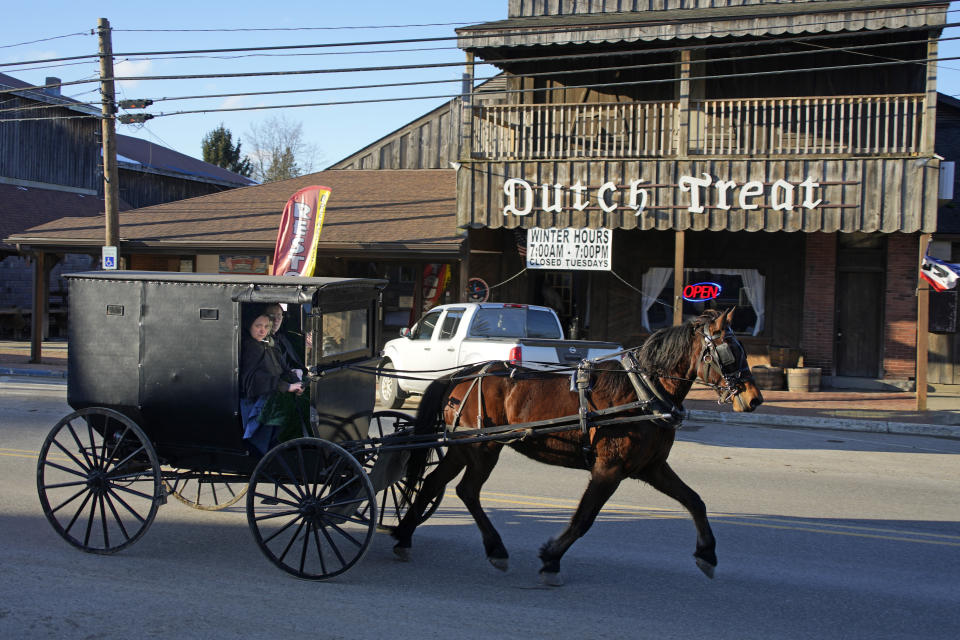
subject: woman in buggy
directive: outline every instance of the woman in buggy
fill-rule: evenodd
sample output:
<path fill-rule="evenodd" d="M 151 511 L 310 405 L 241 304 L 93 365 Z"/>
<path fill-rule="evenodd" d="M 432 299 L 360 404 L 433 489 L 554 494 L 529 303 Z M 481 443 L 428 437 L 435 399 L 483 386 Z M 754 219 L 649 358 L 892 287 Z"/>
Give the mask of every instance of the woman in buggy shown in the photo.
<path fill-rule="evenodd" d="M 274 322 L 264 306 L 250 306 L 245 311 L 240 353 L 240 406 L 244 432 L 243 438 L 255 454 L 261 456 L 279 441 L 301 435 L 306 416 L 298 399 L 304 393 L 303 370 L 289 368 L 284 357 L 276 347 L 272 337 Z"/>

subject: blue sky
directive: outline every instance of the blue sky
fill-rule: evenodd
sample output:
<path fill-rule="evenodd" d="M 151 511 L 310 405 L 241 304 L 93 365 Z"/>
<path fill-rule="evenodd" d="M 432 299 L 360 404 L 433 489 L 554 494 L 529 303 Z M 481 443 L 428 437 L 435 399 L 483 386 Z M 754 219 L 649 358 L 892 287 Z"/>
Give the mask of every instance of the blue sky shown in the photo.
<path fill-rule="evenodd" d="M 503 19 L 507 14 L 507 0 L 482 0 L 470 3 L 447 0 L 326 2 L 287 1 L 275 4 L 262 1 L 213 2 L 169 0 L 158 3 L 100 1 L 96 4 L 40 1 L 28 4 L 20 3 L 8 8 L 0 35 L 0 64 L 97 53 L 97 37 L 91 33 L 100 17 L 107 18 L 113 28 L 113 48 L 116 53 L 306 44 L 453 36 L 456 25 Z M 165 116 L 155 118 L 142 125 L 118 125 L 118 132 L 149 140 L 199 158 L 202 137 L 222 122 L 242 142 L 253 125 L 263 125 L 271 116 L 302 124 L 306 140 L 321 151 L 314 169 L 323 168 L 446 101 L 438 97 L 426 100 Z M 452 41 L 314 50 L 312 55 L 259 55 L 221 54 L 215 57 L 127 61 L 117 54 L 116 76 L 182 75 L 397 65 L 464 61 L 464 53 Z M 347 85 L 433 80 L 458 80 L 462 71 L 459 66 L 407 71 L 348 73 L 251 78 L 122 82 L 118 87 L 118 98 L 166 98 L 240 92 L 339 87 Z M 281 95 L 159 101 L 146 111 L 155 114 L 202 109 L 258 106 L 456 93 L 459 83 L 370 90 L 343 90 Z M 96 79 L 99 67 L 94 61 L 64 66 L 0 67 L 0 71 L 32 84 L 42 84 L 48 75 L 67 81 Z M 943 61 L 939 74 L 939 91 L 960 97 L 960 60 Z M 125 30 L 293 28 L 297 27 L 342 27 L 336 30 L 197 32 Z M 64 87 L 64 94 L 85 101 L 97 101 L 96 83 Z M 942 41 L 940 58 L 960 56 L 960 41 Z M 960 21 L 960 3 L 952 3 L 947 22 Z M 374 25 L 435 25 L 404 28 L 341 28 Z M 943 38 L 960 37 L 960 28 L 947 28 Z M 21 43 L 78 33 L 84 34 L 27 44 Z M 490 75 L 492 68 L 479 66 L 476 75 Z"/>

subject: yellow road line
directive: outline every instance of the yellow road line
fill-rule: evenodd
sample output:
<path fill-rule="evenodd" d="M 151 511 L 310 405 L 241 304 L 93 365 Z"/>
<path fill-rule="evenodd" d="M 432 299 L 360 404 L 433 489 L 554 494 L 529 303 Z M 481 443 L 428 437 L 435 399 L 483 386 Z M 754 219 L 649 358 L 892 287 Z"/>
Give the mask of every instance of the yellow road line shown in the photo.
<path fill-rule="evenodd" d="M 945 534 L 828 523 L 814 522 L 803 522 L 791 523 L 781 518 L 739 514 L 717 513 L 709 515 L 715 521 L 741 526 L 810 532 L 898 541 L 904 541 L 953 546 L 960 546 L 960 536 Z M 491 492 L 483 492 L 482 497 L 484 502 L 553 508 L 565 508 L 574 509 L 579 501 L 549 498 L 535 498 L 522 495 Z M 677 519 L 689 517 L 686 511 L 650 508 L 636 506 L 608 504 L 601 512 L 600 516 L 617 514 L 622 515 L 642 515 L 647 518 L 666 519 Z M 452 498 L 456 496 L 451 490 L 447 495 Z"/>

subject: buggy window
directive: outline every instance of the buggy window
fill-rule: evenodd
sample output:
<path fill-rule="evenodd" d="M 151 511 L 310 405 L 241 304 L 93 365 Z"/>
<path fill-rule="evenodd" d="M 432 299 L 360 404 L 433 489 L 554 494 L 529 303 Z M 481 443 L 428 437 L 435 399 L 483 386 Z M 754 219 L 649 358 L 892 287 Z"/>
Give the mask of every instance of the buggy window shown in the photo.
<path fill-rule="evenodd" d="M 323 314 L 321 331 L 322 337 L 321 352 L 320 357 L 325 358 L 367 349 L 369 330 L 367 321 L 368 317 L 368 309 L 352 309 L 338 312 L 328 312 Z"/>

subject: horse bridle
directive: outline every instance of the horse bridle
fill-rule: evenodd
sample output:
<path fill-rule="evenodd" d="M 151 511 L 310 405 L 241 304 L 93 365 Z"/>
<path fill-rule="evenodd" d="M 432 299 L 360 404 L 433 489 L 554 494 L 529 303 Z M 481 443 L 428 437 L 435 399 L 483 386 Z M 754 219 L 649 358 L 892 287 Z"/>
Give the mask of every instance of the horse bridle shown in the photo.
<path fill-rule="evenodd" d="M 704 367 L 712 369 L 718 373 L 723 380 L 725 384 L 716 386 L 720 395 L 718 403 L 722 404 L 732 401 L 745 387 L 745 380 L 751 377 L 745 350 L 731 329 L 727 327 L 713 334 L 709 333 L 709 326 L 705 325 L 699 330 L 703 337 L 703 346 L 699 360 L 697 375 L 702 381 L 707 382 Z M 736 345 L 738 351 L 735 355 L 732 345 Z"/>

